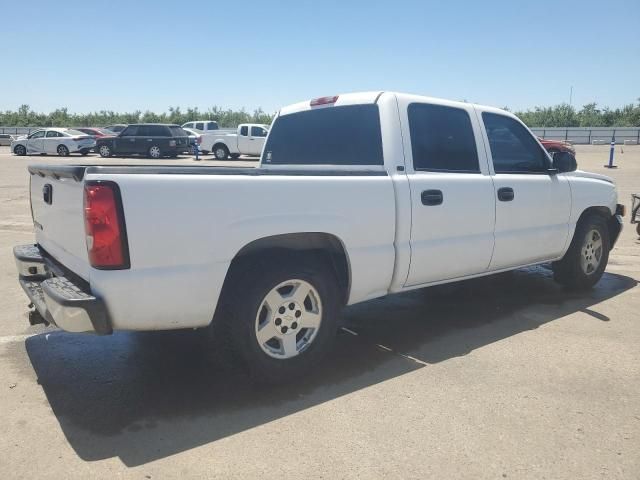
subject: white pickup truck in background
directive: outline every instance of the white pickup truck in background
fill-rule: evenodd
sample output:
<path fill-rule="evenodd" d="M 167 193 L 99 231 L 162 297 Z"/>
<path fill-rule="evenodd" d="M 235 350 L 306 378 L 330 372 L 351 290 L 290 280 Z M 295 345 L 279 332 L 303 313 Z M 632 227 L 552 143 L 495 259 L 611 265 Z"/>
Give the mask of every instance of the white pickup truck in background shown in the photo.
<path fill-rule="evenodd" d="M 230 157 L 235 159 L 242 155 L 260 156 L 263 146 L 269 130 L 269 126 L 261 124 L 240 124 L 235 131 L 228 130 L 224 131 L 203 134 L 200 146 L 202 151 L 213 152 L 216 159 L 223 160 Z"/>
<path fill-rule="evenodd" d="M 250 370 L 263 381 L 284 381 L 309 370 L 328 349 L 337 329 L 340 307 L 399 292 L 553 261 L 554 279 L 571 288 L 590 288 L 600 279 L 620 230 L 623 211 L 611 178 L 577 170 L 573 156 L 558 154 L 552 159 L 524 124 L 511 113 L 494 108 L 405 94 L 374 92 L 326 97 L 285 107 L 278 113 L 269 133 L 259 168 L 215 168 L 203 166 L 134 166 L 30 165 L 32 210 L 36 244 L 14 248 L 20 282 L 35 307 L 30 316 L 31 323 L 52 323 L 67 331 L 108 334 L 116 330 L 151 330 L 199 328 L 233 346 Z"/>

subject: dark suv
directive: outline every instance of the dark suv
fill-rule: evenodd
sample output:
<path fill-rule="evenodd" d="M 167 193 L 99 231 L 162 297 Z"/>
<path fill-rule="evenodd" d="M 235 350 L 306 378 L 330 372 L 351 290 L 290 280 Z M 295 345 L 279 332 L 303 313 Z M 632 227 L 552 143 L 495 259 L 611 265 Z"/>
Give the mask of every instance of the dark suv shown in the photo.
<path fill-rule="evenodd" d="M 156 159 L 166 156 L 174 158 L 180 153 L 188 153 L 190 148 L 188 133 L 178 125 L 156 124 L 131 124 L 116 136 L 96 139 L 96 148 L 101 157 L 109 157 L 113 155 L 126 155 L 135 154 L 144 155 Z"/>

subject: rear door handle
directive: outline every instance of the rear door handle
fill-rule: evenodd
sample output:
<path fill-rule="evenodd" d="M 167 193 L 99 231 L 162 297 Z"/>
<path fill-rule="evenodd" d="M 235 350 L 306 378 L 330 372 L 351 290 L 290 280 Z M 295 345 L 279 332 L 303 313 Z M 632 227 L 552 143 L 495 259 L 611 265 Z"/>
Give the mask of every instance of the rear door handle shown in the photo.
<path fill-rule="evenodd" d="M 439 205 L 443 203 L 443 194 L 441 190 L 437 190 L 426 190 L 422 192 L 421 196 L 422 204 L 428 206 L 432 206 Z"/>
<path fill-rule="evenodd" d="M 508 187 L 503 187 L 498 189 L 497 194 L 499 200 L 502 201 L 512 201 L 514 198 L 514 191 L 512 188 Z"/>

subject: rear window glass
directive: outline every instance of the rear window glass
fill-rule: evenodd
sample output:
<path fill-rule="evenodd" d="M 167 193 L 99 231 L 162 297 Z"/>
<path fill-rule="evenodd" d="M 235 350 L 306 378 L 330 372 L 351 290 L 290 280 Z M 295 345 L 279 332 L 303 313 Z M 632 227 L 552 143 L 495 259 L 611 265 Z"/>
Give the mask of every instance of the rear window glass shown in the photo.
<path fill-rule="evenodd" d="M 277 118 L 268 137 L 263 156 L 263 162 L 270 164 L 345 165 L 383 165 L 383 157 L 378 106 L 372 104 L 321 108 L 282 116 Z"/>
<path fill-rule="evenodd" d="M 170 129 L 172 136 L 176 137 L 181 136 L 189 136 L 189 135 L 182 127 L 176 126 L 169 126 L 168 128 Z"/>
<path fill-rule="evenodd" d="M 208 122 L 207 127 L 208 130 L 216 130 L 219 128 L 217 122 Z"/>

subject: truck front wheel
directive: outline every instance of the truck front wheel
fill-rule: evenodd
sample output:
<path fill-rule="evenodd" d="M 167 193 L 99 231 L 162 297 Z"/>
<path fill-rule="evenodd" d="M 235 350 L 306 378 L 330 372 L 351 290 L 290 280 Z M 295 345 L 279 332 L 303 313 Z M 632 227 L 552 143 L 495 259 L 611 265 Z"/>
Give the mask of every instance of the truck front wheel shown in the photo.
<path fill-rule="evenodd" d="M 214 152 L 215 158 L 219 160 L 223 160 L 227 159 L 229 155 L 229 151 L 225 145 L 218 145 L 214 146 Z"/>
<path fill-rule="evenodd" d="M 589 215 L 581 220 L 577 226 L 571 244 L 564 257 L 559 261 L 553 263 L 554 279 L 560 283 L 572 289 L 581 290 L 589 289 L 599 281 L 608 263 L 610 244 L 609 231 L 605 219 L 599 215 Z"/>
<path fill-rule="evenodd" d="M 290 381 L 308 372 L 329 350 L 336 333 L 341 297 L 332 271 L 313 257 L 292 255 L 287 257 L 277 257 L 261 262 L 247 262 L 232 272 L 214 322 L 223 322 L 222 328 L 215 328 L 219 335 L 229 335 L 231 346 L 256 380 L 269 383 L 280 383 Z"/>

